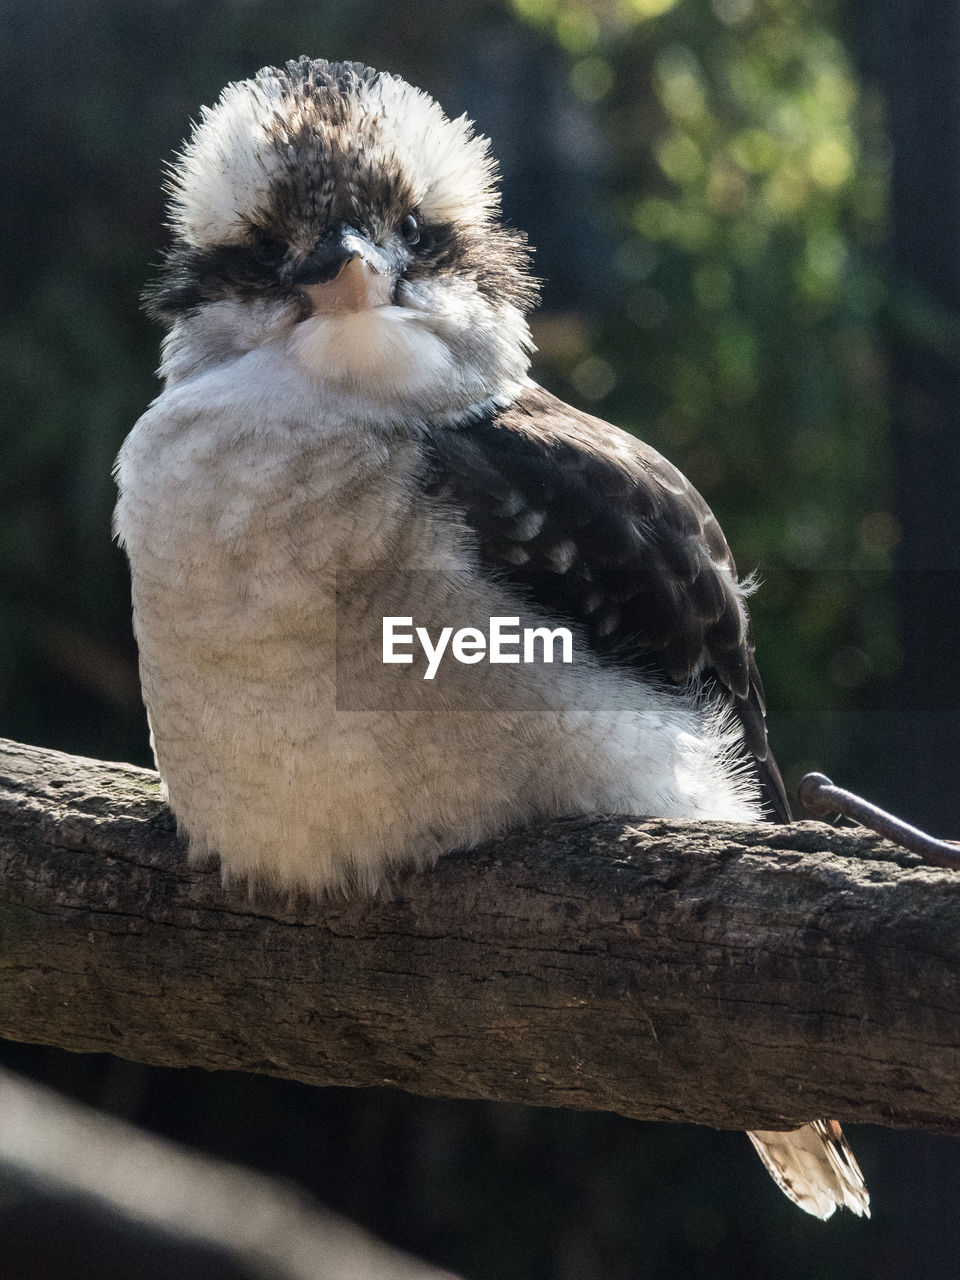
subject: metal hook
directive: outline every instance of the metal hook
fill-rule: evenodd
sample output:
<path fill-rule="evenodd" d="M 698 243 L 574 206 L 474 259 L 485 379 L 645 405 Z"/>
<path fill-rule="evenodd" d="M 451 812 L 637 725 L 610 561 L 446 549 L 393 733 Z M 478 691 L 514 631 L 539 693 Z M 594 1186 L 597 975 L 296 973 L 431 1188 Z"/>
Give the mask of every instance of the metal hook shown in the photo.
<path fill-rule="evenodd" d="M 918 854 L 926 864 L 960 872 L 960 847 L 935 838 L 881 809 L 853 793 L 837 786 L 823 774 L 814 772 L 804 775 L 798 786 L 798 796 L 805 811 L 812 817 L 827 817 L 835 813 L 848 817 L 896 844 Z"/>

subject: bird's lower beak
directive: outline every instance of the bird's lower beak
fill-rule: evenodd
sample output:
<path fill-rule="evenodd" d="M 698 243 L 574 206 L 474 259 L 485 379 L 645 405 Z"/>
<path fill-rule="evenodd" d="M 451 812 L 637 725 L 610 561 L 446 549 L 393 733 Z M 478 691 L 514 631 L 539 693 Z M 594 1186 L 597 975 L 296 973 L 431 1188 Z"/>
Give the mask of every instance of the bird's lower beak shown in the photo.
<path fill-rule="evenodd" d="M 317 247 L 314 253 L 299 268 L 293 281 L 309 301 L 312 315 L 357 312 L 391 303 L 397 278 L 384 251 L 367 238 L 348 226 L 342 225 L 332 230 Z"/>

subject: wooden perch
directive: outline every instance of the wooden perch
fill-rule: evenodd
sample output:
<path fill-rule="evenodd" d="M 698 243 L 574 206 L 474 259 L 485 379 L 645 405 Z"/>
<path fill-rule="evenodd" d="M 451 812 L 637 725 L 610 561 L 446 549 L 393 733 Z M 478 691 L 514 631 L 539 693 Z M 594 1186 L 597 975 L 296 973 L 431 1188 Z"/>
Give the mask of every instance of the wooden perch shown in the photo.
<path fill-rule="evenodd" d="M 222 890 L 217 872 L 188 869 L 153 772 L 0 742 L 0 1035 L 159 1064 L 254 1070 L 324 1085 L 394 1085 L 418 1093 L 615 1111 L 628 1116 L 741 1128 L 788 1127 L 821 1116 L 960 1133 L 960 875 L 929 868 L 865 830 L 802 822 L 785 827 L 594 819 L 559 822 L 510 835 L 401 880 L 391 901 L 251 900 L 244 889 Z"/>

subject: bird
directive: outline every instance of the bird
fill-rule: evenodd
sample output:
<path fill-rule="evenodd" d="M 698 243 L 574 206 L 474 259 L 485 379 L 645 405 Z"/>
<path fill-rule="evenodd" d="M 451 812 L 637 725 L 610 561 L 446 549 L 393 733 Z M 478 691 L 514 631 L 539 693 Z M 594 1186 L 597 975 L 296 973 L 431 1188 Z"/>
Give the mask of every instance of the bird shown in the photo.
<path fill-rule="evenodd" d="M 768 744 L 764 697 L 746 603 L 750 590 L 707 503 L 679 470 L 637 437 L 564 403 L 532 380 L 529 313 L 537 298 L 526 238 L 502 220 L 498 176 L 488 139 L 400 77 L 356 63 L 301 58 L 230 85 L 203 111 L 168 173 L 170 243 L 144 305 L 163 328 L 160 393 L 126 437 L 118 457 L 115 532 L 129 559 L 142 688 L 158 770 L 194 865 L 218 857 L 224 882 L 243 881 L 263 891 L 378 894 L 400 867 L 426 868 L 441 854 L 537 819 L 591 812 L 747 822 L 791 818 L 786 789 Z M 804 1210 L 825 1219 L 839 1206 L 870 1214 L 864 1179 L 836 1121 L 819 1121 L 794 1131 L 750 1135 L 774 1181 Z M 399 624 L 408 636 L 442 634 L 452 621 L 525 620 L 575 636 L 576 662 L 477 661 L 477 627 L 461 628 L 474 647 L 446 666 L 443 687 L 421 677 L 411 652 L 388 669 L 378 627 Z"/>

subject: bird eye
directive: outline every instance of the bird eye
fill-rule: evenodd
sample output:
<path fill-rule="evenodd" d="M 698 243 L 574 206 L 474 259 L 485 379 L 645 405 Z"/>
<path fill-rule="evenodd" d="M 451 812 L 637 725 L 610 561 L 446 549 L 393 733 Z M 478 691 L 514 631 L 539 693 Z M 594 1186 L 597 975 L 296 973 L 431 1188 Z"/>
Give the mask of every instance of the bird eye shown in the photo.
<path fill-rule="evenodd" d="M 258 262 L 265 266 L 277 266 L 286 253 L 288 247 L 285 242 L 257 229 L 254 234 L 253 249 L 254 255 Z"/>
<path fill-rule="evenodd" d="M 401 234 L 408 245 L 413 246 L 417 245 L 420 241 L 421 235 L 419 222 L 413 214 L 409 214 L 404 219 L 400 227 Z"/>

